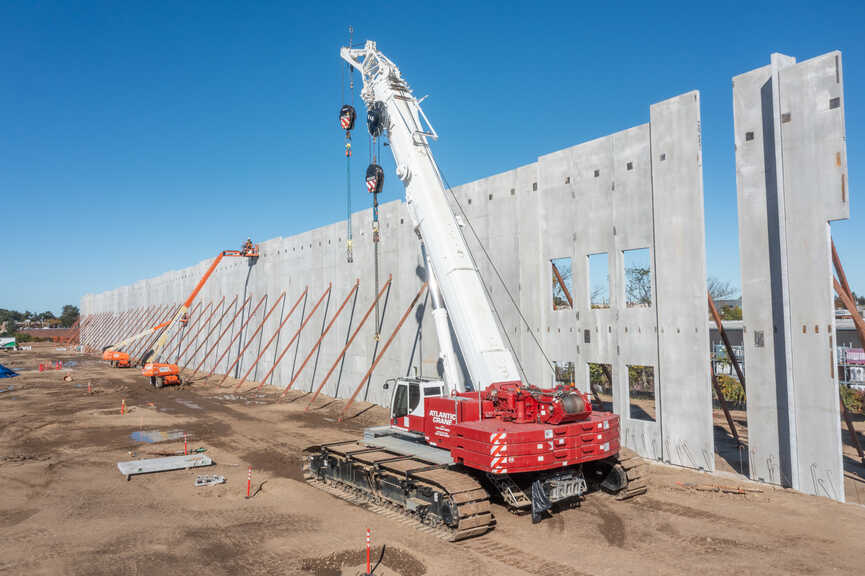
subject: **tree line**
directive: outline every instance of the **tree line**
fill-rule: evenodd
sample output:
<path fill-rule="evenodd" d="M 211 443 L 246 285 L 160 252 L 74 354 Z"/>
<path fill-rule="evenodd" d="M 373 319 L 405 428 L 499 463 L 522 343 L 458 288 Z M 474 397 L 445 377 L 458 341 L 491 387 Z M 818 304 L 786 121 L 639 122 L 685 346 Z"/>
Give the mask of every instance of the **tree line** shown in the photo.
<path fill-rule="evenodd" d="M 35 313 L 28 311 L 22 312 L 0 308 L 0 325 L 6 322 L 6 334 L 13 335 L 16 330 L 17 324 L 28 321 L 45 323 L 55 327 L 70 327 L 75 323 L 79 316 L 79 307 L 72 305 L 63 305 L 59 318 L 50 311 L 46 311 L 39 313 Z"/>

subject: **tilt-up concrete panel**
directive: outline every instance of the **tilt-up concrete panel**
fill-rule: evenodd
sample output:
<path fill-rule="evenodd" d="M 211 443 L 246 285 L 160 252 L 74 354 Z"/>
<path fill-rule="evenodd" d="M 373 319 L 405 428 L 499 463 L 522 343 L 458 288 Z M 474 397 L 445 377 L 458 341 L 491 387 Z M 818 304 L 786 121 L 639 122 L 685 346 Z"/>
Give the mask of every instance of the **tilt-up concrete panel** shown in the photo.
<path fill-rule="evenodd" d="M 773 53 L 770 65 L 733 78 L 733 90 L 743 296 L 744 341 L 747 377 L 750 470 L 753 478 L 844 501 L 837 376 L 835 372 L 834 314 L 829 222 L 849 217 L 841 53 L 832 52 L 798 64 L 790 57 Z"/>
<path fill-rule="evenodd" d="M 657 374 L 658 359 L 655 306 L 651 304 L 643 309 L 629 308 L 625 301 L 625 278 L 622 251 L 653 246 L 651 208 L 652 188 L 649 155 L 649 125 L 643 125 L 539 158 L 541 245 L 541 263 L 544 268 L 543 297 L 539 314 L 544 327 L 544 342 L 556 361 L 575 361 L 575 383 L 583 391 L 590 392 L 590 365 L 607 365 L 612 379 L 613 410 L 621 417 L 622 442 L 648 458 L 662 459 L 661 427 L 663 406 L 658 400 L 658 389 L 665 385 L 656 376 L 653 380 L 654 409 L 632 411 L 629 399 L 629 366 L 648 366 Z M 564 256 L 571 259 L 571 285 L 573 308 L 554 309 L 552 300 L 553 282 L 550 260 Z M 606 284 L 607 305 L 592 304 L 593 287 Z M 607 256 L 607 271 L 591 270 L 590 259 L 594 255 Z"/>
<path fill-rule="evenodd" d="M 691 92 L 651 106 L 651 134 L 653 209 L 655 228 L 654 252 L 658 318 L 659 376 L 661 381 L 660 398 L 665 462 L 714 470 L 711 388 L 708 357 L 709 335 L 707 323 L 705 245 L 699 93 Z"/>

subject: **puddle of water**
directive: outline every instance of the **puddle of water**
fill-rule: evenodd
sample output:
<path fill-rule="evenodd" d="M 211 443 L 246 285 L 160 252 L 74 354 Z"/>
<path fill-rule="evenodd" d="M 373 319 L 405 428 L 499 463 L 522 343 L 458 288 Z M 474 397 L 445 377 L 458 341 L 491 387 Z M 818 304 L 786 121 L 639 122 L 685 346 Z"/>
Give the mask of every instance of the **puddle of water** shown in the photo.
<path fill-rule="evenodd" d="M 182 439 L 185 434 L 181 431 L 173 431 L 165 432 L 158 430 L 142 430 L 133 432 L 129 435 L 132 439 L 138 442 L 151 443 L 155 443 L 173 440 Z"/>
<path fill-rule="evenodd" d="M 193 402 L 183 399 L 178 398 L 177 397 L 176 402 L 180 404 L 188 407 L 192 409 L 201 410 L 201 407 L 197 404 Z"/>

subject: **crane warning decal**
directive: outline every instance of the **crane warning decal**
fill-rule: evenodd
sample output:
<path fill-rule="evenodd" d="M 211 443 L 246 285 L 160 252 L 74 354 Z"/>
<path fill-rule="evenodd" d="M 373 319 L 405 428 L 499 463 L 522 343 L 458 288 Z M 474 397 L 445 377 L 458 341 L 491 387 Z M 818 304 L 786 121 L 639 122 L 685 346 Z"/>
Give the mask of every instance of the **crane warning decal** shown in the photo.
<path fill-rule="evenodd" d="M 507 432 L 490 433 L 490 462 L 489 467 L 494 474 L 506 474 L 508 461 L 507 452 Z"/>

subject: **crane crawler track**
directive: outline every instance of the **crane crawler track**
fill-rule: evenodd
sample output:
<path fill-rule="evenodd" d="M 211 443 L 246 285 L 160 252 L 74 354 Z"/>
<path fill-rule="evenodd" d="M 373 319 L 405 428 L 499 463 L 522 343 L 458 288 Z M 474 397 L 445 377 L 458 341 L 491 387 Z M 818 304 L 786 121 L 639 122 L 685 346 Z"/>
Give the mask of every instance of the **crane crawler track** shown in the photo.
<path fill-rule="evenodd" d="M 617 500 L 626 500 L 644 494 L 648 491 L 648 465 L 645 460 L 632 450 L 621 446 L 617 466 L 621 466 L 625 473 L 627 480 L 627 485 L 615 495 Z"/>
<path fill-rule="evenodd" d="M 454 470 L 434 467 L 428 462 L 384 450 L 374 449 L 354 441 L 336 446 L 307 447 L 303 465 L 304 480 L 310 485 L 348 502 L 413 526 L 421 531 L 451 542 L 462 540 L 486 533 L 493 528 L 495 521 L 490 509 L 489 493 L 469 475 Z"/>

